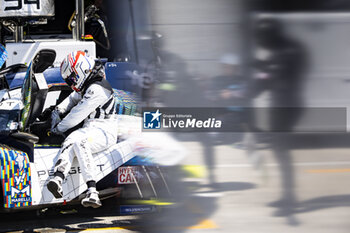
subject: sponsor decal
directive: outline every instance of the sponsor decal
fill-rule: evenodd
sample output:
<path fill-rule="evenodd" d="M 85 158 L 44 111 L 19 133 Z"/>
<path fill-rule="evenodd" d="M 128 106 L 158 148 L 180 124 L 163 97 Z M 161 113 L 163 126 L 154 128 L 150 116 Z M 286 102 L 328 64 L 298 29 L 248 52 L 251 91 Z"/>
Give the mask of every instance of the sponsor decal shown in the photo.
<path fill-rule="evenodd" d="M 54 170 L 53 168 L 49 170 L 38 170 L 37 173 L 40 179 L 42 180 L 46 180 L 48 176 L 53 177 L 54 175 Z M 68 173 L 69 175 L 73 175 L 82 173 L 81 170 L 80 166 L 76 167 L 73 166 Z M 104 165 L 105 164 L 98 164 L 97 166 L 96 164 L 96 169 L 100 170 L 98 171 L 103 171 Z"/>
<path fill-rule="evenodd" d="M 28 206 L 32 204 L 31 189 L 31 176 L 30 163 L 27 154 L 21 151 L 14 150 L 4 147 L 0 147 L 0 153 L 1 173 L 0 175 L 4 198 L 4 208 L 10 208 Z"/>
<path fill-rule="evenodd" d="M 135 182 L 135 178 L 137 182 L 138 172 L 138 167 L 134 166 L 128 166 L 126 167 L 119 167 L 118 170 L 118 184 L 134 184 Z"/>
<path fill-rule="evenodd" d="M 20 190 L 14 187 L 11 187 L 11 194 L 12 202 L 14 203 L 23 202 L 27 202 L 31 200 L 30 195 L 30 187 L 29 185 L 24 188 Z"/>
<path fill-rule="evenodd" d="M 152 213 L 156 211 L 156 206 L 152 205 L 123 205 L 121 206 L 120 207 L 120 214 L 139 214 L 148 213 Z"/>

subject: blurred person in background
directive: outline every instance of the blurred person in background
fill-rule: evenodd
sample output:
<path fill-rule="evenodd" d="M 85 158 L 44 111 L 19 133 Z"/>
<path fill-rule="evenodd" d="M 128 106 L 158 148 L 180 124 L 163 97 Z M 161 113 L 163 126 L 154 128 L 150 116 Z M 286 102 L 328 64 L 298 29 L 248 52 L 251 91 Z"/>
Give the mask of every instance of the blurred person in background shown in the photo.
<path fill-rule="evenodd" d="M 224 54 L 220 59 L 220 66 L 222 74 L 211 79 L 211 84 L 208 91 L 209 96 L 208 96 L 211 101 L 213 106 L 217 107 L 242 106 L 245 102 L 244 98 L 244 89 L 245 85 L 243 77 L 240 74 L 240 59 L 237 55 L 233 54 Z"/>
<path fill-rule="evenodd" d="M 162 106 L 167 107 L 191 107 L 198 106 L 202 101 L 202 94 L 200 90 L 198 90 L 194 77 L 189 74 L 186 63 L 183 58 L 176 54 L 165 50 L 164 45 L 165 40 L 164 36 L 157 32 L 153 32 L 152 39 L 152 47 L 154 55 L 153 63 L 156 73 L 154 76 L 154 82 L 147 94 L 147 98 L 153 98 L 153 100 Z"/>
<path fill-rule="evenodd" d="M 242 108 L 245 104 L 246 101 L 245 96 L 246 81 L 241 74 L 241 63 L 240 58 L 238 55 L 230 53 L 231 54 L 225 54 L 220 58 L 219 62 L 221 74 L 210 79 L 210 83 L 207 87 L 203 100 L 209 107 L 231 109 L 224 114 L 216 116 L 217 119 L 232 125 L 237 131 L 230 133 L 222 133 L 212 132 L 201 135 L 200 140 L 202 144 L 204 152 L 206 166 L 208 171 L 209 186 L 213 188 L 218 188 L 214 172 L 215 162 L 215 154 L 214 149 L 215 145 L 224 144 L 230 144 L 240 142 L 242 138 L 242 129 L 244 122 Z"/>
<path fill-rule="evenodd" d="M 281 22 L 276 19 L 265 18 L 257 21 L 253 33 L 256 45 L 253 56 L 253 79 L 249 86 L 249 92 L 248 96 L 253 99 L 265 90 L 269 91 L 271 97 L 267 107 L 269 128 L 270 133 L 271 146 L 275 157 L 279 165 L 282 183 L 282 196 L 279 200 L 269 204 L 271 206 L 280 208 L 274 215 L 288 215 L 292 213 L 296 203 L 296 196 L 294 192 L 294 185 L 295 185 L 292 162 L 290 151 L 292 142 L 292 132 L 302 112 L 303 101 L 301 94 L 301 83 L 306 64 L 306 57 L 305 50 L 299 42 L 287 36 L 283 29 Z M 260 118 L 255 115 L 254 118 Z"/>

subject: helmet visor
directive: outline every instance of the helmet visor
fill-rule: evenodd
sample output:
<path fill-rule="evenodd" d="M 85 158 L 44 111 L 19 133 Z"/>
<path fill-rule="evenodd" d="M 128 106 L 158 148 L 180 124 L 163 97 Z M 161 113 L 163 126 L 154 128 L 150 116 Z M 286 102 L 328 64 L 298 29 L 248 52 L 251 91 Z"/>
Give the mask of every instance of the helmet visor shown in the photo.
<path fill-rule="evenodd" d="M 77 83 L 77 76 L 75 72 L 72 72 L 65 80 L 66 83 L 70 86 L 75 86 Z"/>

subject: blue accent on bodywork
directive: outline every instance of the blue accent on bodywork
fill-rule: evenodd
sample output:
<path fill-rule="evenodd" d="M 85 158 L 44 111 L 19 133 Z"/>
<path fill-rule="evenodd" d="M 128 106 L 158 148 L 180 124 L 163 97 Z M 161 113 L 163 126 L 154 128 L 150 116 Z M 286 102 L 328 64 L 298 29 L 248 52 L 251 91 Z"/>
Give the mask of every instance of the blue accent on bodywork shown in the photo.
<path fill-rule="evenodd" d="M 122 165 L 129 166 L 153 166 L 155 165 L 151 160 L 149 157 L 145 157 L 135 156 L 124 164 Z"/>
<path fill-rule="evenodd" d="M 62 83 L 66 83 L 65 82 L 62 77 L 60 73 L 60 69 L 58 68 L 49 68 L 51 69 L 46 69 L 43 74 L 44 74 L 46 80 L 48 84 Z"/>
<path fill-rule="evenodd" d="M 47 84 L 64 83 L 65 83 L 60 73 L 60 69 L 58 68 L 48 68 L 43 73 L 46 80 Z M 17 88 L 22 87 L 26 73 L 27 72 L 18 72 L 20 73 L 10 74 L 6 75 L 6 78 L 10 86 L 10 89 L 14 89 Z"/>
<path fill-rule="evenodd" d="M 13 73 L 5 75 L 6 78 L 9 84 L 11 90 L 17 88 L 22 87 L 26 73 L 27 72 L 21 72 L 13 74 Z"/>
<path fill-rule="evenodd" d="M 0 68 L 1 68 L 3 64 L 4 64 L 7 59 L 8 55 L 8 53 L 4 46 L 0 44 Z"/>

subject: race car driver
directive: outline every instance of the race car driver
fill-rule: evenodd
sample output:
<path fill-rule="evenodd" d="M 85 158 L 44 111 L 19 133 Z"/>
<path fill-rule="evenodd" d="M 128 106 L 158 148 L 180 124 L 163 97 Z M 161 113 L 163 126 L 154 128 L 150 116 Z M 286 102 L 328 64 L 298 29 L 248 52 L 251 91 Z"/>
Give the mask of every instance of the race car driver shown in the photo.
<path fill-rule="evenodd" d="M 115 120 L 113 121 L 115 109 L 115 103 L 111 86 L 105 78 L 103 66 L 98 64 L 82 51 L 71 52 L 62 62 L 60 69 L 62 77 L 65 81 L 74 91 L 60 104 L 52 111 L 52 115 L 51 132 L 57 134 L 63 134 L 69 129 L 78 125 L 83 122 L 83 126 L 72 132 L 65 140 L 62 145 L 54 170 L 54 177 L 48 182 L 47 187 L 49 191 L 53 194 L 55 198 L 60 198 L 63 196 L 62 183 L 70 170 L 74 157 L 77 157 L 83 176 L 88 188 L 87 194 L 81 203 L 84 207 L 88 207 L 99 208 L 101 205 L 96 187 L 95 174 L 96 165 L 92 154 L 105 150 L 117 141 L 117 132 Z M 67 113 L 68 113 L 62 120 L 61 117 Z"/>

